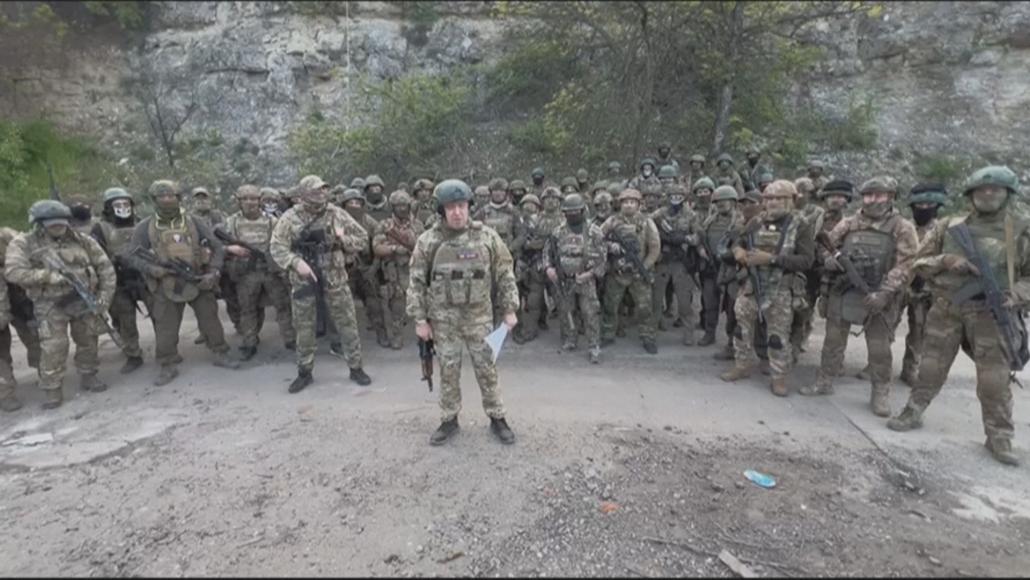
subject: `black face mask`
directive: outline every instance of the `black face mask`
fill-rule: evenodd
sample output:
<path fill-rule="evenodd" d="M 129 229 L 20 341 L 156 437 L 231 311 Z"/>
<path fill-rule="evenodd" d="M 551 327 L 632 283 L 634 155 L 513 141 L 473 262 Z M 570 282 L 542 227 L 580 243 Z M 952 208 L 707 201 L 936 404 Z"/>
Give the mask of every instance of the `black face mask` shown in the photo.
<path fill-rule="evenodd" d="M 566 219 L 570 226 L 576 226 L 580 225 L 585 221 L 585 214 L 581 211 L 575 211 L 566 213 Z"/>
<path fill-rule="evenodd" d="M 912 209 L 913 219 L 917 225 L 921 226 L 925 225 L 937 217 L 939 206 L 935 206 L 931 208 L 921 208 L 913 207 Z"/>
<path fill-rule="evenodd" d="M 73 219 L 82 222 L 89 221 L 91 218 L 91 207 L 84 205 L 73 205 L 70 209 Z"/>

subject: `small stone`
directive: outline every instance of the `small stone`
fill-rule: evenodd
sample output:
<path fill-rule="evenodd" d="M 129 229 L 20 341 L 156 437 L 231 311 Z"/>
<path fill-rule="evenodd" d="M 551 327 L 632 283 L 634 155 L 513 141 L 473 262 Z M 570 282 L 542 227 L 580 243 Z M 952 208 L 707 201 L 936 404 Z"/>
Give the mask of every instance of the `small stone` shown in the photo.
<path fill-rule="evenodd" d="M 929 556 L 928 559 L 930 563 L 936 566 L 941 566 L 942 562 L 937 558 L 933 556 Z"/>

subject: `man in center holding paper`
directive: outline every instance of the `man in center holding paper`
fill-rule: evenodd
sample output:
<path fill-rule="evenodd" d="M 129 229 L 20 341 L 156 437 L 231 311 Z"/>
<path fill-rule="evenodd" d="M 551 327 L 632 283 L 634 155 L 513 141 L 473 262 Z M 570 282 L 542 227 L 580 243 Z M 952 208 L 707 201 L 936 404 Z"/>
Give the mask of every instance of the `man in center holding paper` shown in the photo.
<path fill-rule="evenodd" d="M 461 180 L 446 180 L 437 185 L 434 193 L 441 218 L 434 226 L 419 236 L 411 256 L 409 285 L 407 291 L 407 314 L 416 322 L 416 333 L 420 340 L 433 340 L 439 358 L 441 382 L 440 401 L 442 423 L 430 438 L 430 445 L 440 445 L 459 430 L 457 416 L 461 407 L 460 385 L 462 346 L 468 349 L 482 397 L 484 409 L 491 421 L 490 429 L 504 444 L 514 443 L 514 435 L 507 424 L 493 354 L 485 339 L 492 331 L 493 311 L 491 291 L 494 287 L 504 325 L 510 330 L 517 324 L 518 293 L 514 276 L 512 257 L 504 242 L 495 230 L 469 218 L 469 206 L 473 196 L 471 188 Z"/>

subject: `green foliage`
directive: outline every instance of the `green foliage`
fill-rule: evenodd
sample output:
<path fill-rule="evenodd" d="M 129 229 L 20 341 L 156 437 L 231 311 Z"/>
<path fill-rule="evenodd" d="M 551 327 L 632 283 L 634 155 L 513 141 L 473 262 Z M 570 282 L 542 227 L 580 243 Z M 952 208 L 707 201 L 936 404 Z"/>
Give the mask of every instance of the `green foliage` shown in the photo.
<path fill-rule="evenodd" d="M 34 201 L 48 197 L 50 189 L 47 164 L 52 166 L 57 187 L 62 194 L 83 193 L 97 198 L 102 190 L 119 182 L 115 165 L 104 154 L 80 139 L 61 135 L 52 124 L 44 120 L 17 122 L 0 120 L 0 182 L 0 197 L 5 201 L 0 208 L 0 224 L 18 228 L 24 228 L 27 209 Z"/>
<path fill-rule="evenodd" d="M 144 22 L 142 3 L 136 0 L 129 1 L 125 0 L 90 0 L 83 3 L 88 12 L 100 16 L 113 17 L 123 30 L 135 30 L 141 28 Z"/>
<path fill-rule="evenodd" d="M 493 102 L 519 109 L 542 107 L 551 100 L 564 80 L 579 76 L 579 72 L 576 60 L 564 52 L 562 43 L 546 39 L 539 39 L 535 42 L 520 45 L 512 52 L 504 57 L 493 67 L 486 71 L 486 83 L 489 92 L 488 99 Z"/>
<path fill-rule="evenodd" d="M 291 151 L 298 160 L 302 173 L 315 173 L 332 182 L 351 175 L 363 175 L 374 170 L 388 180 L 408 179 L 415 173 L 424 172 L 433 167 L 444 166 L 470 147 L 469 122 L 471 87 L 459 74 L 450 77 L 412 76 L 381 84 L 364 86 L 365 102 L 358 105 L 355 116 L 363 121 L 362 125 L 351 129 L 339 126 L 320 112 L 311 113 L 306 122 L 291 134 L 289 144 Z"/>
<path fill-rule="evenodd" d="M 937 181 L 947 184 L 956 184 L 961 182 L 971 171 L 969 163 L 961 161 L 953 157 L 945 155 L 933 155 L 916 158 L 915 166 L 915 174 L 920 181 Z"/>

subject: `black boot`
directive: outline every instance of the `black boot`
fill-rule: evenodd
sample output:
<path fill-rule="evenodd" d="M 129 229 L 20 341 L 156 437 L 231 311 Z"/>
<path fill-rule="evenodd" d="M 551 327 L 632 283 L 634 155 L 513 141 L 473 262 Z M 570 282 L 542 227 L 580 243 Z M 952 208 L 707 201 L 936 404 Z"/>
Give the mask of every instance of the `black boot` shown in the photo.
<path fill-rule="evenodd" d="M 257 346 L 252 346 L 248 347 L 244 346 L 239 349 L 241 353 L 241 361 L 248 361 L 252 359 L 256 355 L 257 351 Z"/>
<path fill-rule="evenodd" d="M 138 369 L 143 365 L 143 361 L 142 357 L 129 357 L 123 366 L 120 371 L 121 374 L 128 374 Z"/>
<path fill-rule="evenodd" d="M 296 342 L 294 341 L 289 341 L 284 344 L 285 349 L 291 351 L 295 351 L 296 347 Z"/>
<path fill-rule="evenodd" d="M 456 417 L 448 421 L 442 422 L 440 426 L 434 431 L 430 438 L 430 445 L 437 446 L 442 444 L 459 430 L 459 425 Z"/>
<path fill-rule="evenodd" d="M 643 340 L 643 347 L 646 352 L 650 354 L 657 354 L 658 350 L 656 343 L 652 340 Z"/>
<path fill-rule="evenodd" d="M 370 385 L 372 381 L 370 377 L 364 372 L 362 368 L 358 367 L 359 368 L 350 368 L 350 379 L 359 385 L 364 386 Z"/>
<path fill-rule="evenodd" d="M 491 418 L 491 430 L 500 440 L 503 444 L 510 444 L 514 443 L 515 439 L 514 433 L 511 431 L 504 418 L 497 419 L 495 418 Z"/>
<path fill-rule="evenodd" d="M 703 337 L 699 343 L 700 346 L 708 346 L 715 343 L 715 334 L 714 330 L 712 331 L 706 331 Z"/>
<path fill-rule="evenodd" d="M 288 388 L 288 392 L 292 394 L 302 390 L 313 382 L 313 378 L 310 370 L 302 370 L 304 369 L 298 371 L 298 375 Z"/>

